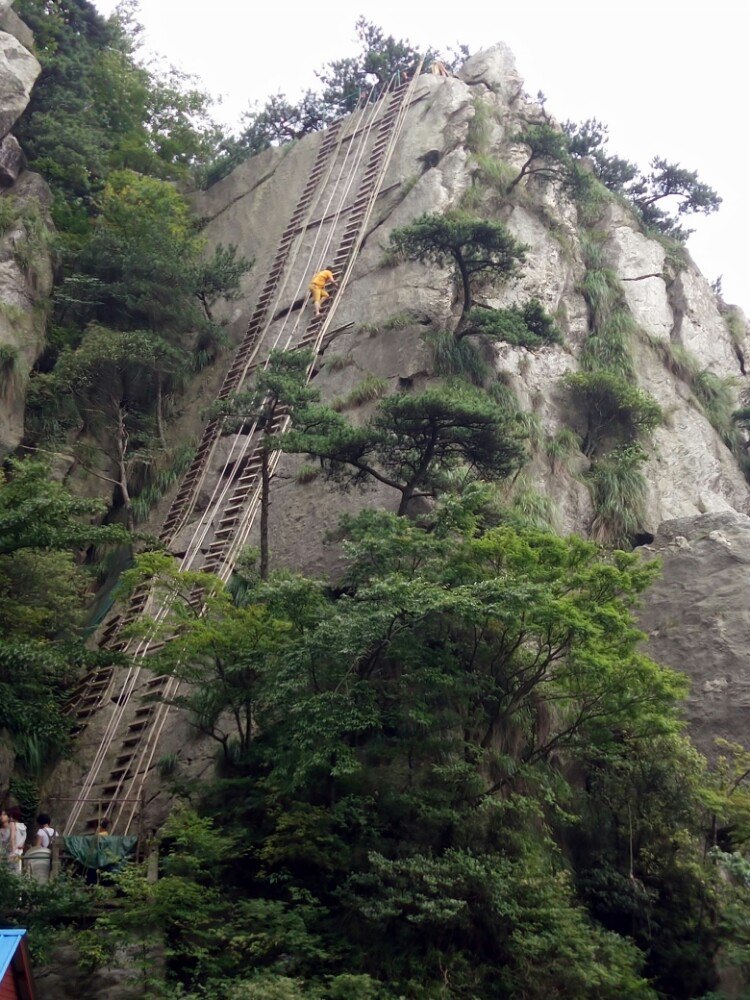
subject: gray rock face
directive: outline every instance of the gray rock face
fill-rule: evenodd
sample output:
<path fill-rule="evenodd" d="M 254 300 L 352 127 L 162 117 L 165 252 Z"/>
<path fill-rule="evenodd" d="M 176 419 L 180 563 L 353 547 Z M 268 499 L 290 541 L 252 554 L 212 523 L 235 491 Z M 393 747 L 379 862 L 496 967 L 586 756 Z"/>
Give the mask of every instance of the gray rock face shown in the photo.
<path fill-rule="evenodd" d="M 505 43 L 498 43 L 475 54 L 465 62 L 459 73 L 459 78 L 471 86 L 485 86 L 507 103 L 513 102 L 521 95 L 523 88 L 523 81 L 516 68 L 514 55 Z"/>
<path fill-rule="evenodd" d="M 653 658 L 686 674 L 693 684 L 686 708 L 692 738 L 700 750 L 710 755 L 716 752 L 714 741 L 718 736 L 747 745 L 750 695 L 750 517 L 733 511 L 667 521 L 660 527 L 654 543 L 643 551 L 648 557 L 659 556 L 663 565 L 662 577 L 649 590 L 639 615 L 642 626 L 649 636 L 647 651 Z"/>
<path fill-rule="evenodd" d="M 0 187 L 9 187 L 15 183 L 26 166 L 26 158 L 16 138 L 12 135 L 6 135 L 0 144 Z"/>
<path fill-rule="evenodd" d="M 12 0 L 3 0 L 0 3 L 0 31 L 6 32 L 14 37 L 27 49 L 31 49 L 34 42 L 34 37 L 32 32 L 28 27 L 11 8 Z"/>
<path fill-rule="evenodd" d="M 26 172 L 25 157 L 16 139 L 8 132 L 27 106 L 32 87 L 42 68 L 27 47 L 33 44 L 33 34 L 11 9 L 12 0 L 0 0 L 0 196 L 2 200 L 3 227 L 0 233 L 0 396 L 0 457 L 15 449 L 23 436 L 26 387 L 29 372 L 44 345 L 45 323 L 42 312 L 34 307 L 50 295 L 52 284 L 51 259 L 40 233 L 51 226 L 49 212 L 51 197 L 49 189 L 40 176 Z"/>
<path fill-rule="evenodd" d="M 32 87 L 41 71 L 40 65 L 34 56 L 14 37 L 6 32 L 0 32 L 0 137 L 6 135 L 27 106 Z"/>
<path fill-rule="evenodd" d="M 52 287 L 52 267 L 49 252 L 43 244 L 38 244 L 35 235 L 38 226 L 50 228 L 49 210 L 51 199 L 49 188 L 39 175 L 23 172 L 16 183 L 1 194 L 9 221 L 6 229 L 0 236 L 0 348 L 5 359 L 0 371 L 0 457 L 18 447 L 23 434 L 26 388 L 29 372 L 40 354 L 45 341 L 45 320 L 43 311 L 35 308 L 38 303 L 48 298 Z"/>
<path fill-rule="evenodd" d="M 391 231 L 425 213 L 460 209 L 472 197 L 477 215 L 504 221 L 515 236 L 530 247 L 522 273 L 513 281 L 489 282 L 475 293 L 479 303 L 500 308 L 538 297 L 564 330 L 565 344 L 532 352 L 502 344 L 487 347 L 499 375 L 511 384 L 522 405 L 548 437 L 565 426 L 584 430 L 559 379 L 577 368 L 580 350 L 589 332 L 588 310 L 580 289 L 585 270 L 577 208 L 560 184 L 529 177 L 520 182 L 511 201 L 477 180 L 480 163 L 470 144 L 472 123 L 480 111 L 484 123 L 483 152 L 513 176 L 529 151 L 508 138 L 540 111 L 523 96 L 523 84 L 508 46 L 499 44 L 470 58 L 456 78 L 421 77 L 349 284 L 337 307 L 336 324 L 353 324 L 353 331 L 338 339 L 328 352 L 346 356 L 348 379 L 377 374 L 397 387 L 399 379 L 431 379 L 434 369 L 424 335 L 449 328 L 458 316 L 458 291 L 448 269 L 405 261 L 384 268 L 383 255 Z M 679 270 L 660 242 L 645 237 L 632 213 L 613 199 L 597 222 L 605 265 L 617 275 L 638 329 L 632 344 L 638 381 L 660 404 L 667 418 L 647 446 L 648 511 L 642 528 L 653 533 L 664 519 L 727 510 L 750 511 L 750 492 L 734 458 L 705 415 L 689 386 L 664 361 L 672 347 L 689 349 L 697 366 L 734 381 L 732 390 L 739 406 L 746 383 L 737 349 L 712 290 L 689 260 Z M 231 176 L 196 198 L 197 213 L 209 220 L 204 232 L 210 244 L 233 242 L 258 262 L 244 285 L 247 298 L 226 310 L 234 337 L 239 337 L 258 294 L 261 275 L 308 176 L 322 136 L 312 135 L 291 146 L 270 150 L 238 167 Z M 282 461 L 274 512 L 278 558 L 301 568 L 322 566 L 303 511 L 322 487 L 319 483 L 296 485 L 290 460 Z M 525 475 L 535 487 L 555 499 L 560 529 L 587 533 L 594 514 L 580 474 L 586 471 L 586 458 L 552 470 L 540 443 Z M 334 233 L 307 232 L 275 308 L 280 315 L 302 295 L 310 274 L 325 263 L 325 241 Z M 266 344 L 292 342 L 304 318 L 297 313 L 270 328 Z M 341 395 L 340 377 L 324 366 L 316 382 L 326 397 Z M 327 523 L 317 534 L 320 539 L 350 500 L 331 492 Z M 417 320 L 386 333 L 390 319 L 408 314 Z M 317 219 L 333 194 L 330 184 L 312 216 Z"/>

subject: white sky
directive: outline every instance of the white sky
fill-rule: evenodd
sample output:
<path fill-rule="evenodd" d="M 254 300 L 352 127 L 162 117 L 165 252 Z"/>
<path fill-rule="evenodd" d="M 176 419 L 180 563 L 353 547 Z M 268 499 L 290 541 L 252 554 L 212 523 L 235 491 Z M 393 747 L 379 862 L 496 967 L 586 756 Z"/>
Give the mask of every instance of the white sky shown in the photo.
<path fill-rule="evenodd" d="M 147 46 L 181 69 L 197 75 L 210 93 L 223 99 L 216 116 L 230 126 L 238 125 L 241 113 L 252 103 L 280 90 L 295 100 L 304 88 L 317 86 L 313 71 L 329 60 L 352 54 L 357 48 L 353 27 L 360 13 L 389 33 L 419 46 L 442 48 L 465 42 L 473 52 L 500 40 L 510 45 L 529 94 L 545 91 L 548 111 L 560 120 L 596 117 L 610 126 L 610 150 L 645 167 L 655 154 L 699 173 L 699 179 L 715 188 L 724 200 L 718 214 L 686 220 L 696 230 L 687 247 L 709 281 L 723 275 L 723 297 L 750 312 L 750 136 L 745 113 L 750 75 L 748 51 L 749 3 L 726 0 L 641 0 L 555 3 L 543 0 L 515 0 L 511 3 L 433 0 L 360 0 L 352 7 L 330 4 L 325 7 L 283 0 L 254 3 L 250 0 L 139 0 Z M 118 0 L 92 0 L 102 14 L 112 13 Z"/>

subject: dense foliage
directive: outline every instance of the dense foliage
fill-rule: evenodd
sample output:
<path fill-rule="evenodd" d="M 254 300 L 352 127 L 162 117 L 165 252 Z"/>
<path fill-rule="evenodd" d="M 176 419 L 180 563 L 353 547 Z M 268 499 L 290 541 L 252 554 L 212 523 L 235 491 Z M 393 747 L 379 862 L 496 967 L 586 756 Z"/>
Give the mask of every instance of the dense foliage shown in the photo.
<path fill-rule="evenodd" d="M 688 170 L 659 156 L 653 158 L 648 172 L 642 171 L 634 164 L 608 151 L 608 128 L 596 119 L 590 119 L 582 123 L 565 122 L 563 129 L 567 142 L 552 154 L 559 164 L 567 159 L 583 160 L 592 165 L 595 176 L 609 189 L 624 196 L 631 202 L 647 228 L 681 242 L 686 241 L 692 231 L 681 224 L 685 216 L 693 214 L 710 214 L 718 210 L 722 200 L 715 190 L 699 180 L 697 172 Z M 551 155 L 545 151 L 540 155 Z"/>
<path fill-rule="evenodd" d="M 215 410 L 228 434 L 253 423 L 263 436 L 260 566 L 245 552 L 229 585 L 199 573 L 180 574 L 165 552 L 141 552 L 124 585 L 151 584 L 169 606 L 164 620 L 131 626 L 169 640 L 152 664 L 184 681 L 175 705 L 218 747 L 216 774 L 196 782 L 175 760 L 161 762 L 179 804 L 160 834 L 161 878 L 153 883 L 134 865 L 94 893 L 66 879 L 46 889 L 18 884 L 0 867 L 0 912 L 30 929 L 37 954 L 68 931 L 89 968 L 130 955 L 144 995 L 165 1000 L 341 1000 L 697 998 L 716 988 L 719 962 L 750 970 L 750 868 L 741 853 L 750 838 L 749 756 L 743 746 L 726 744 L 713 773 L 684 737 L 678 710 L 686 682 L 644 656 L 632 612 L 659 568 L 634 556 L 541 529 L 530 490 L 507 497 L 539 430 L 481 358 L 488 340 L 536 351 L 563 338 L 538 299 L 499 310 L 477 305 L 482 284 L 516 277 L 527 252 L 500 222 L 459 211 L 421 217 L 392 233 L 390 253 L 444 267 L 458 286 L 461 310 L 452 330 L 431 332 L 445 382 L 386 395 L 388 382 L 371 376 L 346 399 L 370 405 L 354 424 L 307 384 L 312 357 L 301 352 L 274 353 L 250 386 Z M 363 19 L 356 22 L 361 51 L 320 71 L 321 93 L 309 91 L 296 105 L 279 94 L 248 115 L 240 137 L 223 141 L 210 120 L 207 98 L 178 75 L 157 76 L 137 62 L 137 29 L 126 7 L 106 22 L 86 0 L 18 0 L 16 8 L 35 31 L 43 73 L 18 133 L 32 165 L 52 184 L 60 244 L 50 346 L 30 384 L 30 445 L 73 450 L 75 462 L 103 482 L 130 527 L 189 454 L 168 444 L 169 401 L 222 344 L 214 305 L 237 294 L 248 263 L 230 246 L 207 257 L 182 192 L 271 144 L 297 138 L 350 110 L 363 92 L 414 70 L 421 54 Z M 15 770 L 11 793 L 32 816 L 39 777 L 70 740 L 62 699 L 80 670 L 97 659 L 81 645 L 81 628 L 95 547 L 128 539 L 123 527 L 99 525 L 104 505 L 74 498 L 36 462 L 12 463 L 0 484 L 0 727 Z M 564 427 L 547 446 L 551 458 L 580 447 L 588 460 L 596 540 L 626 546 L 641 526 L 645 437 L 663 417 L 656 403 L 635 384 L 632 316 L 591 231 L 581 287 L 590 325 L 579 370 L 563 383 L 584 414 L 579 435 Z M 648 176 L 605 152 L 606 130 L 595 121 L 559 130 L 543 116 L 511 138 L 528 150 L 517 174 L 498 171 L 507 198 L 522 198 L 524 177 L 560 181 L 579 199 L 596 180 L 631 198 L 646 225 L 682 236 L 661 205 L 677 198 L 677 216 L 716 209 L 718 198 L 694 175 L 659 159 Z M 340 525 L 341 569 L 335 584 L 269 571 L 269 454 L 277 447 L 310 457 L 323 479 L 347 488 L 377 483 L 392 490 L 394 513 L 366 511 Z M 719 405 L 722 387 L 696 375 L 696 389 Z M 270 433 L 292 407 L 294 428 L 279 439 Z"/>
<path fill-rule="evenodd" d="M 76 499 L 62 486 L 51 479 L 45 466 L 37 462 L 12 462 L 7 476 L 0 472 L 0 729 L 17 777 L 40 778 L 45 765 L 68 746 L 71 721 L 62 714 L 65 691 L 79 673 L 82 665 L 95 659 L 81 644 L 81 627 L 90 577 L 75 558 L 86 547 L 123 541 L 126 535 L 120 526 L 96 526 L 90 519 L 105 512 L 103 502 Z M 10 775 L 2 775 L 4 784 Z"/>
<path fill-rule="evenodd" d="M 55 223 L 65 231 L 85 231 L 88 219 L 96 213 L 95 200 L 112 170 L 129 169 L 164 179 L 187 179 L 193 167 L 209 159 L 220 137 L 209 115 L 209 98 L 173 70 L 160 76 L 146 68 L 134 57 L 139 26 L 130 18 L 128 5 L 121 5 L 118 15 L 105 20 L 88 0 L 17 0 L 15 10 L 33 31 L 42 73 L 32 92 L 30 103 L 15 130 L 32 166 L 48 179 L 56 196 Z"/>
<path fill-rule="evenodd" d="M 112 19 L 104 20 L 87 0 L 51 4 L 48 0 L 24 0 L 17 9 L 34 31 L 42 72 L 17 131 L 32 168 L 41 171 L 54 191 L 53 218 L 58 228 L 56 286 L 47 349 L 29 385 L 27 430 L 31 444 L 73 451 L 76 462 L 101 481 L 111 483 L 112 507 L 122 507 L 129 527 L 135 524 L 138 493 L 153 499 L 183 461 L 181 449 L 168 446 L 164 422 L 171 404 L 193 373 L 214 359 L 223 339 L 211 308 L 219 298 L 232 299 L 249 264 L 233 247 L 218 247 L 208 257 L 181 188 L 188 184 L 215 149 L 220 137 L 209 117 L 209 99 L 174 72 L 160 77 L 137 61 L 137 26 L 124 5 Z"/>
<path fill-rule="evenodd" d="M 143 556 L 129 582 L 148 579 L 172 597 L 171 615 L 157 627 L 175 637 L 161 655 L 160 668 L 190 681 L 179 703 L 222 746 L 223 774 L 210 787 L 173 776 L 190 805 L 173 815 L 162 834 L 163 878 L 152 886 L 134 871 L 119 880 L 120 903 L 96 924 L 98 958 L 125 942 L 148 944 L 165 932 L 167 985 L 150 981 L 151 994 L 229 997 L 613 997 L 699 996 L 714 984 L 713 957 L 722 942 L 741 942 L 740 926 L 717 921 L 727 891 L 734 907 L 747 904 L 747 885 L 725 886 L 714 859 L 703 857 L 704 800 L 709 793 L 702 762 L 681 736 L 676 706 L 684 681 L 640 654 L 630 610 L 657 568 L 623 552 L 607 557 L 589 542 L 506 525 L 490 487 L 473 485 L 418 522 L 382 512 L 366 512 L 345 523 L 347 570 L 337 589 L 287 574 L 260 581 L 246 564 L 231 595 L 216 581 L 198 574 L 180 575 L 163 555 Z M 210 594 L 207 616 L 197 620 L 187 599 L 195 586 Z M 739 759 L 712 794 L 726 816 L 726 790 L 742 765 Z"/>

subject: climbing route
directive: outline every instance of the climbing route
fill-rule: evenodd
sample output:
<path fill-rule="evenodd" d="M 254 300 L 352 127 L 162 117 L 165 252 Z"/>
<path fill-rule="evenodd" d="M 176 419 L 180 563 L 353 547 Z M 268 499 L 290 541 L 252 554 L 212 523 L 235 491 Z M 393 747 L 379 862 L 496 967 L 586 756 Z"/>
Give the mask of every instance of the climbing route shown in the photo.
<path fill-rule="evenodd" d="M 348 282 L 407 113 L 420 70 L 407 82 L 394 81 L 378 100 L 367 99 L 358 112 L 331 127 L 323 138 L 307 183 L 281 237 L 264 286 L 245 333 L 217 395 L 218 401 L 229 397 L 249 381 L 258 366 L 266 363 L 270 349 L 309 349 L 316 355 L 323 345 Z M 127 627 L 144 613 L 158 622 L 168 614 L 169 606 L 158 602 L 147 586 L 134 591 L 124 612 L 105 625 L 100 645 L 128 656 L 128 668 L 107 667 L 88 676 L 71 698 L 71 711 L 80 730 L 99 712 L 107 719 L 65 826 L 65 833 L 92 828 L 101 814 L 110 816 L 118 832 L 127 833 L 136 822 L 144 791 L 179 683 L 173 676 L 153 675 L 147 668 L 147 657 L 163 646 L 163 638 L 128 638 Z M 180 558 L 180 568 L 216 573 L 224 582 L 230 578 L 235 559 L 246 543 L 260 505 L 261 430 L 253 423 L 232 434 L 230 450 L 220 447 L 227 437 L 223 420 L 208 422 L 193 460 L 166 515 L 159 538 Z M 310 275 L 323 263 L 329 264 L 339 280 L 319 317 L 309 309 L 283 309 L 283 304 L 304 297 Z M 281 411 L 271 429 L 274 434 L 285 431 L 292 415 Z M 280 453 L 271 455 L 271 472 L 275 470 Z"/>

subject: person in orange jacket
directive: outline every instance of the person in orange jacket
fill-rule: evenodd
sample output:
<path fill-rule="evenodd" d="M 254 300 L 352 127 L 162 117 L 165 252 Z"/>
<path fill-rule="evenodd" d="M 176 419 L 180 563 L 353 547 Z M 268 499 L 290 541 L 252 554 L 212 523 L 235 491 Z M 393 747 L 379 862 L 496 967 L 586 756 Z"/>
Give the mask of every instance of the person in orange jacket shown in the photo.
<path fill-rule="evenodd" d="M 331 283 L 336 287 L 337 283 L 332 272 L 328 269 L 324 269 L 315 274 L 311 280 L 309 286 L 309 290 L 312 296 L 316 316 L 320 315 L 321 309 L 321 302 L 330 297 L 325 285 Z"/>

